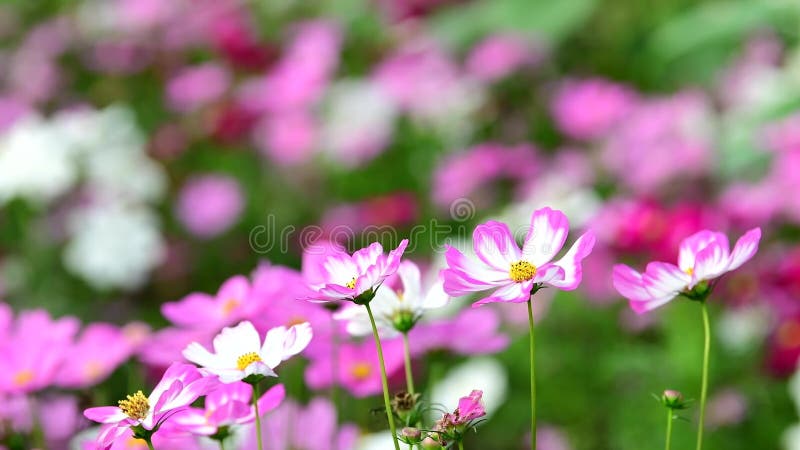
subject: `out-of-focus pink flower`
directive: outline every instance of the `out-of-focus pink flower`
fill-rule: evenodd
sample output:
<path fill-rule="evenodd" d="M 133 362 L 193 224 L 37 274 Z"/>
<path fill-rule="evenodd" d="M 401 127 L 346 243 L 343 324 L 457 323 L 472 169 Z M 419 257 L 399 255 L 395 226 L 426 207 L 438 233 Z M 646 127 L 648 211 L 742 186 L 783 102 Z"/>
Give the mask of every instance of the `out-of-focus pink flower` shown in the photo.
<path fill-rule="evenodd" d="M 509 147 L 491 143 L 484 143 L 448 157 L 439 164 L 434 175 L 433 186 L 432 190 L 435 203 L 441 207 L 449 207 L 455 200 L 468 197 L 483 186 L 497 179 L 504 178 L 516 181 L 521 181 L 529 179 L 539 172 L 541 166 L 538 160 L 536 151 L 532 146 L 522 145 Z"/>
<path fill-rule="evenodd" d="M 747 413 L 748 407 L 748 402 L 743 393 L 733 388 L 725 388 L 714 394 L 708 401 L 708 427 L 715 428 L 737 425 L 743 421 Z"/>
<path fill-rule="evenodd" d="M 78 404 L 78 399 L 70 395 L 58 395 L 44 398 L 40 404 L 47 406 L 38 408 L 39 419 L 38 420 L 41 425 L 45 440 L 50 448 L 67 448 L 69 441 L 79 430 L 82 426 Z"/>
<path fill-rule="evenodd" d="M 338 425 L 336 409 L 326 398 L 314 398 L 304 407 L 291 400 L 286 401 L 270 415 L 269 419 L 262 423 L 262 432 L 265 436 L 269 436 L 269 450 L 289 450 L 297 448 L 312 450 L 353 450 L 359 435 L 359 431 L 357 427 L 351 424 Z M 255 437 L 254 428 L 251 428 L 241 448 L 243 450 L 257 450 L 257 444 Z"/>
<path fill-rule="evenodd" d="M 404 251 L 408 244 L 408 239 L 404 239 L 397 248 L 385 255 L 381 244 L 376 242 L 365 248 L 356 251 L 352 256 L 345 253 L 335 254 L 328 256 L 322 265 L 324 279 L 321 283 L 316 283 L 310 286 L 314 292 L 307 299 L 313 301 L 337 301 L 342 300 L 355 301 L 362 297 L 366 300 L 371 300 L 375 292 L 386 279 L 397 271 Z"/>
<path fill-rule="evenodd" d="M 637 96 L 634 91 L 625 86 L 602 79 L 568 80 L 560 89 L 553 100 L 551 110 L 559 129 L 572 138 L 586 140 L 601 138 L 605 136 L 630 113 L 637 102 Z"/>
<path fill-rule="evenodd" d="M 768 340 L 769 345 L 766 357 L 766 366 L 773 375 L 780 377 L 786 377 L 796 372 L 798 364 L 800 360 L 800 314 L 795 314 L 787 317 L 781 318 Z"/>
<path fill-rule="evenodd" d="M 493 81 L 503 78 L 527 63 L 536 63 L 543 55 L 537 54 L 536 49 L 521 36 L 506 34 L 491 35 L 479 43 L 472 50 L 467 58 L 466 67 L 471 75 L 483 81 Z"/>
<path fill-rule="evenodd" d="M 209 34 L 213 44 L 226 59 L 235 66 L 249 70 L 262 70 L 269 65 L 274 56 L 274 50 L 267 46 L 260 43 L 255 25 L 246 18 L 246 9 L 232 5 L 231 2 L 218 2 L 228 9 L 220 14 L 213 14 L 206 5 L 198 9 L 206 13 L 211 19 Z"/>
<path fill-rule="evenodd" d="M 92 70 L 103 73 L 121 75 L 126 75 L 135 73 L 140 71 L 146 67 L 152 62 L 153 56 L 151 49 L 134 40 L 114 39 L 94 43 L 90 50 L 82 55 L 85 65 Z"/>
<path fill-rule="evenodd" d="M 4 131 L 12 125 L 17 120 L 29 114 L 31 110 L 29 105 L 24 101 L 8 96 L 0 97 L 0 132 Z"/>
<path fill-rule="evenodd" d="M 224 95 L 230 83 L 230 75 L 226 69 L 214 63 L 208 63 L 196 66 L 185 67 L 169 80 L 166 87 L 167 100 L 170 107 L 178 112 L 190 112 L 216 101 Z"/>
<path fill-rule="evenodd" d="M 640 273 L 626 265 L 621 264 L 614 266 L 613 279 L 615 288 L 628 299 L 631 307 L 636 312 L 641 314 L 663 305 L 682 293 L 693 289 L 700 283 L 710 281 L 726 273 L 736 269 L 753 257 L 757 250 L 761 236 L 761 228 L 755 228 L 744 234 L 737 242 L 731 253 L 727 237 L 721 233 L 703 230 L 687 238 L 682 242 L 678 259 L 678 265 L 662 262 L 652 262 L 648 264 L 644 273 Z"/>
<path fill-rule="evenodd" d="M 110 324 L 98 323 L 92 323 L 85 328 L 75 343 L 69 350 L 69 355 L 65 360 L 59 371 L 56 382 L 60 386 L 74 388 L 84 388 L 93 386 L 107 378 L 110 374 L 132 354 L 134 347 L 126 337 L 121 329 Z"/>
<path fill-rule="evenodd" d="M 488 308 L 464 310 L 453 318 L 433 320 L 429 322 L 422 322 L 409 333 L 409 339 L 413 356 L 420 356 L 431 351 L 444 350 L 463 355 L 475 355 L 500 352 L 509 345 L 510 338 L 500 330 L 501 322 L 497 312 Z"/>
<path fill-rule="evenodd" d="M 550 262 L 564 245 L 569 229 L 569 221 L 563 213 L 549 208 L 534 211 L 522 250 L 518 246 L 506 223 L 490 221 L 477 227 L 473 235 L 474 250 L 480 261 L 471 260 L 454 247 L 449 247 L 445 255 L 449 267 L 443 271 L 445 292 L 453 296 L 462 296 L 474 292 L 494 290 L 491 295 L 476 302 L 473 307 L 492 302 L 525 302 L 529 300 L 533 289 L 545 285 L 567 290 L 576 289 L 582 278 L 581 262 L 591 251 L 595 242 L 594 234 L 590 231 L 581 236 L 561 260 Z"/>
<path fill-rule="evenodd" d="M 236 222 L 244 207 L 244 201 L 243 194 L 236 180 L 230 177 L 219 175 L 204 175 L 191 178 L 182 188 L 179 196 L 176 214 L 184 226 L 193 234 L 202 238 L 209 238 L 224 232 Z"/>
<path fill-rule="evenodd" d="M 251 284 L 245 276 L 237 275 L 225 281 L 214 296 L 198 292 L 189 294 L 178 302 L 169 302 L 161 306 L 162 314 L 174 324 L 182 327 L 216 331 L 222 326 L 231 324 L 250 316 L 256 310 L 260 308 L 252 295 Z"/>
<path fill-rule="evenodd" d="M 770 150 L 777 152 L 787 152 L 800 151 L 800 113 L 796 113 L 766 127 L 763 133 L 763 137 L 764 145 Z"/>
<path fill-rule="evenodd" d="M 414 224 L 418 217 L 418 204 L 412 193 L 400 192 L 383 196 L 373 197 L 356 203 L 352 203 L 336 206 L 326 211 L 321 221 L 321 226 L 327 235 L 335 234 L 337 230 L 349 233 L 359 232 L 379 224 L 383 226 L 406 226 Z"/>
<path fill-rule="evenodd" d="M 537 427 L 537 450 L 571 450 L 572 448 L 566 435 L 559 429 L 550 425 L 541 425 Z M 529 449 L 531 444 L 530 432 L 528 432 L 523 442 L 524 448 Z"/>
<path fill-rule="evenodd" d="M 304 163 L 310 159 L 315 149 L 318 134 L 316 121 L 310 114 L 304 111 L 292 111 L 282 114 L 270 115 L 259 122 L 254 130 L 254 141 L 262 153 L 278 164 L 283 165 L 294 165 Z"/>
<path fill-rule="evenodd" d="M 306 382 L 312 389 L 321 390 L 337 384 L 343 387 L 354 396 L 361 398 L 379 393 L 382 389 L 380 374 L 380 366 L 374 341 L 370 339 L 360 343 L 345 343 L 338 345 L 334 356 L 333 352 L 325 354 L 315 355 L 306 370 L 305 375 Z M 403 365 L 403 353 L 402 344 L 399 339 L 382 340 L 387 374 L 390 378 L 394 373 L 398 373 Z"/>
<path fill-rule="evenodd" d="M 672 181 L 705 175 L 711 167 L 713 153 L 711 139 L 711 107 L 707 98 L 696 92 L 683 92 L 670 97 L 640 102 L 609 136 L 602 154 L 602 161 L 610 172 L 638 193 L 650 193 Z"/>
<path fill-rule="evenodd" d="M 217 330 L 191 329 L 168 327 L 151 334 L 146 343 L 139 348 L 137 356 L 144 363 L 155 368 L 165 368 L 175 361 L 179 361 L 183 359 L 182 352 L 190 342 L 199 342 L 205 345 L 211 345 L 212 340 Z"/>
<path fill-rule="evenodd" d="M 196 342 L 189 344 L 182 354 L 186 359 L 203 367 L 205 371 L 215 375 L 224 383 L 234 383 L 252 376 L 277 376 L 274 370 L 279 364 L 304 350 L 312 338 L 312 330 L 308 322 L 288 327 L 276 327 L 267 332 L 263 342 L 258 332 L 250 321 L 244 321 L 234 327 L 226 327 L 215 337 L 213 343 L 214 353 L 209 352 L 204 346 Z"/>
<path fill-rule="evenodd" d="M 781 77 L 780 66 L 784 51 L 784 45 L 780 38 L 769 32 L 761 32 L 755 36 L 749 39 L 742 52 L 734 61 L 732 65 L 724 70 L 718 84 L 718 95 L 728 112 L 750 112 L 778 100 L 782 94 L 783 88 L 782 84 L 776 81 Z"/>
<path fill-rule="evenodd" d="M 120 406 L 110 406 L 90 408 L 84 411 L 84 415 L 89 419 L 104 425 L 97 439 L 98 443 L 108 447 L 131 430 L 131 427 L 138 426 L 154 433 L 177 412 L 184 410 L 199 397 L 208 393 L 216 385 L 216 377 L 204 377 L 194 365 L 179 363 L 174 363 L 167 369 L 162 378 L 147 398 L 141 391 L 128 396 L 126 400 L 120 401 Z"/>
<path fill-rule="evenodd" d="M 6 338 L 0 345 L 0 392 L 19 393 L 30 393 L 53 385 L 71 346 L 73 338 L 79 327 L 77 319 L 70 317 L 53 320 L 47 312 L 42 310 L 33 310 L 20 313 L 13 325 L 7 332 Z"/>
<path fill-rule="evenodd" d="M 194 436 L 188 434 L 181 429 L 174 425 L 172 421 L 167 421 L 152 438 L 154 448 L 161 450 L 204 449 Z M 95 439 L 88 439 L 82 442 L 79 448 L 82 450 L 149 450 L 145 441 L 134 436 L 133 431 L 129 428 L 123 428 L 120 434 L 109 447 L 100 442 Z M 103 433 L 104 427 L 99 427 L 99 433 Z"/>
<path fill-rule="evenodd" d="M 196 435 L 210 436 L 216 434 L 220 427 L 248 424 L 255 420 L 255 411 L 252 405 L 253 387 L 243 382 L 220 385 L 205 397 L 204 408 L 190 408 L 176 416 L 175 422 L 178 427 Z M 258 401 L 259 414 L 263 416 L 278 407 L 285 398 L 285 388 L 281 383 L 268 389 Z"/>

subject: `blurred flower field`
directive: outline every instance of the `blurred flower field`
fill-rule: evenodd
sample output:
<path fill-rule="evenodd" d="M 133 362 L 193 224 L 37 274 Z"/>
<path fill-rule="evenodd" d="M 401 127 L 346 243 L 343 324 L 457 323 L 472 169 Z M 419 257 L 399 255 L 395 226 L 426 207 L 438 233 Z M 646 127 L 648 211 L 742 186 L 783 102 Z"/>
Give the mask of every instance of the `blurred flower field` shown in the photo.
<path fill-rule="evenodd" d="M 4 0 L 0 13 L 0 449 L 274 450 L 519 449 L 561 450 L 640 450 L 665 448 L 706 450 L 800 449 L 800 34 L 800 4 L 793 0 L 673 0 L 653 3 L 619 0 Z"/>

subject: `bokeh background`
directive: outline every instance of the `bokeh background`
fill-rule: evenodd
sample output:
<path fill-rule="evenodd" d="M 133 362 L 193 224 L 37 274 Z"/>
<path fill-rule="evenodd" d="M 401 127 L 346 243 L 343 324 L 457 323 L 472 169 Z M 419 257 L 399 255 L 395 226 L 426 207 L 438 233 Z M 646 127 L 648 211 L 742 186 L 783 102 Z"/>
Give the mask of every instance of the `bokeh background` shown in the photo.
<path fill-rule="evenodd" d="M 583 285 L 576 291 L 537 298 L 540 447 L 547 450 L 637 450 L 662 448 L 664 410 L 651 396 L 671 387 L 694 399 L 699 395 L 702 328 L 698 306 L 682 300 L 644 316 L 635 316 L 611 285 L 611 267 L 620 260 L 641 268 L 649 260 L 673 260 L 681 239 L 702 228 L 723 229 L 733 240 L 750 227 L 761 226 L 765 234 L 757 258 L 721 281 L 711 302 L 713 333 L 708 449 L 800 449 L 797 405 L 800 387 L 789 389 L 800 351 L 800 9 L 795 0 L 727 1 L 539 0 L 6 0 L 0 4 L 0 296 L 6 304 L 0 323 L 3 354 L 23 349 L 35 359 L 55 359 L 52 377 L 22 391 L 6 380 L 0 383 L 1 444 L 9 448 L 71 448 L 91 425 L 79 416 L 84 406 L 108 404 L 153 381 L 188 341 L 211 337 L 223 324 L 189 330 L 163 316 L 161 306 L 198 291 L 213 294 L 234 274 L 261 280 L 264 326 L 287 320 L 279 311 L 295 309 L 304 246 L 316 239 L 338 239 L 353 250 L 376 234 L 371 226 L 391 227 L 396 233 L 376 233 L 387 247 L 414 232 L 408 256 L 435 273 L 441 262 L 444 226 L 452 244 L 466 244 L 475 225 L 492 217 L 525 226 L 532 210 L 545 205 L 565 210 L 575 231 L 594 228 L 599 243 L 585 263 Z M 470 316 L 469 299 L 457 299 L 437 320 L 455 327 L 444 343 L 422 333 L 416 338 L 415 373 L 426 394 L 486 389 L 490 417 L 466 443 L 469 449 L 523 449 L 528 425 L 527 340 L 524 305 L 491 305 Z M 342 386 L 337 420 L 358 428 L 362 448 L 369 448 L 369 434 L 384 429 L 374 382 Z M 281 368 L 281 380 L 295 403 L 328 396 L 330 390 L 318 373 L 329 360 L 310 354 Z M 25 349 L 29 336 L 52 333 L 55 319 L 80 321 L 82 331 L 101 321 L 118 341 L 82 342 L 76 330 L 63 347 Z M 90 377 L 65 384 L 63 366 L 86 364 L 115 346 L 124 350 Z M 691 448 L 696 407 L 675 425 L 674 448 Z M 0 373 L 13 374 L 20 361 L 0 355 Z M 394 385 L 402 387 L 402 366 L 395 365 Z M 322 307 L 303 313 L 330 319 Z M 329 324 L 326 336 L 346 334 Z"/>

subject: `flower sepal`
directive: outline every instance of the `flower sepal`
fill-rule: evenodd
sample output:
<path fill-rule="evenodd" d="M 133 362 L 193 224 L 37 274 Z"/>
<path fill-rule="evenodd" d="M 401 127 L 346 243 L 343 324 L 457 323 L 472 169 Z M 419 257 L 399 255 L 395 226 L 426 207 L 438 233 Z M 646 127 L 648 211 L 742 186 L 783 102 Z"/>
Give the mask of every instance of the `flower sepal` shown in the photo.
<path fill-rule="evenodd" d="M 661 396 L 653 395 L 655 398 L 667 408 L 671 410 L 680 410 L 687 409 L 692 400 L 685 400 L 683 396 L 679 391 L 673 390 L 668 389 L 663 392 Z"/>
<path fill-rule="evenodd" d="M 401 333 L 408 333 L 415 325 L 419 318 L 414 312 L 407 310 L 401 310 L 394 314 L 392 318 L 392 325 L 394 329 Z"/>
<path fill-rule="evenodd" d="M 367 305 L 372 301 L 375 296 L 378 287 L 374 287 L 368 289 L 352 299 L 353 303 L 360 305 Z"/>
<path fill-rule="evenodd" d="M 710 295 L 712 291 L 712 287 L 708 281 L 701 281 L 691 289 L 686 290 L 682 294 L 683 296 L 692 301 L 704 302 Z"/>
<path fill-rule="evenodd" d="M 421 404 L 419 401 L 420 394 L 411 394 L 405 391 L 401 391 L 394 395 L 391 401 L 392 410 L 401 421 L 408 425 L 412 425 L 421 421 L 422 417 Z"/>
<path fill-rule="evenodd" d="M 253 373 L 255 374 L 251 374 L 246 377 L 242 379 L 242 381 L 254 387 L 259 383 L 267 377 L 261 374 Z"/>
<path fill-rule="evenodd" d="M 217 432 L 209 436 L 209 438 L 218 442 L 223 442 L 233 434 L 229 426 L 226 425 L 217 427 Z"/>
<path fill-rule="evenodd" d="M 151 442 L 152 437 L 158 430 L 160 424 L 156 425 L 151 431 L 145 428 L 140 424 L 136 425 L 129 426 L 132 431 L 134 438 L 145 440 L 147 442 Z"/>

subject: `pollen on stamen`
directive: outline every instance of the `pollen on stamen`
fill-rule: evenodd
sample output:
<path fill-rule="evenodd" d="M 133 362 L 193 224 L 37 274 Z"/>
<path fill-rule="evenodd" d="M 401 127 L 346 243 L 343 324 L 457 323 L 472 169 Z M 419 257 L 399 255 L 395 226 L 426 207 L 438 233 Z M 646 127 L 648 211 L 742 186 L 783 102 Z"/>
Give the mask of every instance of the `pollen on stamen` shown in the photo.
<path fill-rule="evenodd" d="M 693 276 L 694 271 L 695 270 L 691 267 L 688 268 L 683 271 L 690 276 Z"/>
<path fill-rule="evenodd" d="M 353 277 L 350 281 L 346 283 L 346 287 L 347 287 L 350 289 L 355 289 L 356 283 L 356 277 Z"/>
<path fill-rule="evenodd" d="M 245 370 L 251 363 L 262 361 L 261 357 L 257 353 L 253 352 L 249 352 L 242 355 L 238 357 L 237 362 L 237 366 L 238 370 Z"/>
<path fill-rule="evenodd" d="M 137 420 L 142 420 L 146 417 L 150 407 L 148 400 L 140 389 L 136 393 L 127 396 L 127 398 L 118 402 L 118 404 L 123 413 L 127 415 L 129 418 Z"/>
<path fill-rule="evenodd" d="M 523 260 L 512 263 L 509 272 L 509 276 L 512 281 L 516 282 L 520 282 L 527 281 L 533 279 L 537 271 L 536 267 L 532 264 Z"/>

